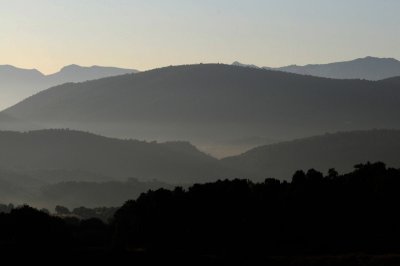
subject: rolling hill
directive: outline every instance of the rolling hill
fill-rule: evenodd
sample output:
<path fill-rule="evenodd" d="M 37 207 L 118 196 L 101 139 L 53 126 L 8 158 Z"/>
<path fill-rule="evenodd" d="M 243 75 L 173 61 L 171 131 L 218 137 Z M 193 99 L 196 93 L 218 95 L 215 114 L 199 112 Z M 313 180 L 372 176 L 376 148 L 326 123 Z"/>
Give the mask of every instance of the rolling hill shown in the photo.
<path fill-rule="evenodd" d="M 400 130 L 376 130 L 343 132 L 322 135 L 258 147 L 239 155 L 218 160 L 199 151 L 187 142 L 174 142 L 160 143 L 108 138 L 88 133 L 69 130 L 40 130 L 25 133 L 11 132 L 0 132 L 0 203 L 7 203 L 11 202 L 21 204 L 28 201 L 37 206 L 51 208 L 56 204 L 78 207 L 80 201 L 89 206 L 115 206 L 148 190 L 163 187 L 170 187 L 175 184 L 182 185 L 214 181 L 218 179 L 246 178 L 255 181 L 262 181 L 266 178 L 272 177 L 284 180 L 289 180 L 298 169 L 306 170 L 313 168 L 326 173 L 329 168 L 335 168 L 342 173 L 351 171 L 354 165 L 361 163 L 381 161 L 392 167 L 400 167 Z"/>
<path fill-rule="evenodd" d="M 190 141 L 200 148 L 221 157 L 230 153 L 226 150 L 241 152 L 248 148 L 268 143 L 252 143 L 235 150 L 230 147 L 221 147 L 217 151 L 209 149 L 219 143 L 226 143 L 241 139 L 257 139 L 286 140 L 329 132 L 377 128 L 400 128 L 400 91 L 397 84 L 387 81 L 339 80 L 300 75 L 283 72 L 217 64 L 201 64 L 161 68 L 132 75 L 126 75 L 79 83 L 69 83 L 54 87 L 33 96 L 2 112 L 11 116 L 43 125 L 48 128 L 71 128 L 98 133 L 107 136 L 164 141 L 180 139 Z"/>
<path fill-rule="evenodd" d="M 83 181 L 84 173 L 93 181 L 97 175 L 101 181 L 109 177 L 109 180 L 123 180 L 132 177 L 142 180 L 157 180 L 170 183 L 189 183 L 215 180 L 221 176 L 226 177 L 232 173 L 220 166 L 218 160 L 199 151 L 189 143 L 184 142 L 152 143 L 134 140 L 123 140 L 108 138 L 88 133 L 69 130 L 40 130 L 25 133 L 11 132 L 0 132 L 0 168 L 34 177 L 42 182 L 53 183 L 61 181 Z M 39 173 L 48 171 L 43 175 Z M 74 177 L 74 173 L 76 173 L 75 179 L 70 179 Z M 64 175 L 59 173 L 64 171 Z"/>
<path fill-rule="evenodd" d="M 246 172 L 255 180 L 261 180 L 268 177 L 273 177 L 281 179 L 290 179 L 295 171 L 300 169 L 307 170 L 313 168 L 326 173 L 330 168 L 334 168 L 342 173 L 351 171 L 354 165 L 361 163 L 381 161 L 392 167 L 400 167 L 400 130 L 371 130 L 367 131 L 341 132 L 332 134 L 328 134 L 258 147 L 248 151 L 240 155 L 222 159 L 221 162 L 232 169 L 237 169 L 241 171 Z"/>

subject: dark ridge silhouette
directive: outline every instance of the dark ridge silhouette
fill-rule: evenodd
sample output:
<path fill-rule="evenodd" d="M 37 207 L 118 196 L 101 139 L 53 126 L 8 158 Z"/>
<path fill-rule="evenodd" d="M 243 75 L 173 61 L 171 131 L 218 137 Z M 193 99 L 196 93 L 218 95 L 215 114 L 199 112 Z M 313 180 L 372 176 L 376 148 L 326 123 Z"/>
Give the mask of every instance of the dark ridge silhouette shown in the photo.
<path fill-rule="evenodd" d="M 340 79 L 356 79 L 379 80 L 396 76 L 400 76 L 400 61 L 392 58 L 365 57 L 349 61 L 318 65 L 295 66 L 290 66 L 278 68 L 276 70 L 299 74 Z"/>
<path fill-rule="evenodd" d="M 88 67 L 84 67 L 76 65 L 71 65 L 64 67 L 58 72 L 49 75 L 45 75 L 35 69 L 23 69 L 8 65 L 0 65 L 0 90 L 2 93 L 2 97 L 0 101 L 0 109 L 11 106 L 21 100 L 47 88 L 68 82 L 79 82 L 101 78 L 126 74 L 131 73 L 136 73 L 139 71 L 132 69 L 126 69 L 111 67 L 94 66 Z"/>
<path fill-rule="evenodd" d="M 63 178 L 70 176 L 74 177 L 74 172 L 81 173 L 80 176 L 89 175 L 110 177 L 114 179 L 124 180 L 129 177 L 134 177 L 144 180 L 151 180 L 156 179 L 164 182 L 175 183 L 190 183 L 215 180 L 222 176 L 226 176 L 233 173 L 221 167 L 218 160 L 200 151 L 188 142 L 173 142 L 161 143 L 132 140 L 124 140 L 108 138 L 93 134 L 70 130 L 40 130 L 23 133 L 13 132 L 0 132 L 0 168 L 29 174 L 42 181 L 52 182 L 69 180 L 51 179 L 52 171 L 65 172 L 59 175 Z M 42 171 L 51 171 L 47 175 L 42 175 Z M 71 171 L 72 175 L 68 175 L 65 171 Z"/>
<path fill-rule="evenodd" d="M 306 172 L 296 170 L 291 182 L 269 179 L 256 183 L 244 179 L 222 180 L 211 183 L 194 185 L 185 190 L 177 186 L 174 190 L 161 189 L 144 193 L 135 200 L 128 201 L 120 208 L 88 208 L 82 207 L 71 210 L 63 206 L 57 206 L 55 215 L 44 209 L 40 211 L 25 205 L 15 208 L 11 205 L 0 205 L 0 241 L 4 257 L 20 254 L 28 256 L 44 250 L 65 260 L 90 259 L 90 262 L 123 261 L 134 264 L 147 265 L 166 263 L 176 265 L 271 265 L 275 266 L 298 265 L 365 265 L 369 266 L 396 265 L 400 262 L 400 216 L 396 210 L 400 202 L 400 169 L 389 168 L 382 162 L 355 165 L 353 171 L 346 174 L 340 174 L 333 167 L 326 176 L 312 168 Z"/>
<path fill-rule="evenodd" d="M 49 127 L 67 127 L 94 132 L 109 136 L 154 139 L 162 140 L 183 139 L 188 140 L 201 147 L 211 146 L 219 142 L 231 140 L 258 137 L 273 139 L 290 139 L 329 132 L 377 128 L 398 128 L 400 108 L 399 102 L 400 94 L 397 84 L 385 81 L 338 80 L 305 76 L 282 72 L 215 64 L 202 64 L 161 68 L 132 75 L 126 75 L 75 84 L 64 84 L 39 93 L 4 111 L 4 113 Z"/>
<path fill-rule="evenodd" d="M 390 83 L 396 85 L 400 85 L 400 75 L 399 77 L 395 77 L 382 80 L 384 82 Z"/>
<path fill-rule="evenodd" d="M 215 258 L 227 259 L 243 265 L 261 260 L 278 260 L 275 265 L 287 265 L 278 263 L 289 262 L 295 258 L 300 261 L 291 265 L 302 265 L 302 256 L 331 255 L 358 253 L 388 254 L 399 252 L 399 240 L 400 215 L 395 211 L 400 201 L 400 169 L 386 168 L 384 163 L 357 164 L 353 172 L 341 175 L 332 168 L 326 176 L 312 168 L 306 172 L 297 171 L 294 175 L 291 183 L 281 182 L 275 179 L 267 179 L 260 183 L 253 183 L 247 180 L 220 181 L 201 185 L 195 185 L 186 190 L 178 188 L 172 191 L 163 189 L 142 194 L 137 200 L 128 202 L 116 212 L 114 224 L 115 228 L 114 245 L 129 250 L 145 250 L 150 252 L 205 255 Z"/>
<path fill-rule="evenodd" d="M 234 169 L 237 169 L 247 173 L 255 180 L 261 180 L 267 177 L 273 177 L 281 179 L 289 179 L 296 169 L 305 169 L 314 168 L 318 170 L 326 172 L 330 168 L 334 166 L 341 172 L 350 171 L 356 162 L 379 161 L 384 161 L 396 167 L 400 167 L 400 160 L 398 154 L 400 147 L 400 131 L 396 130 L 371 130 L 367 131 L 341 132 L 332 134 L 328 134 L 258 147 L 248 151 L 240 155 L 222 159 L 222 163 Z"/>
<path fill-rule="evenodd" d="M 247 67 L 252 68 L 259 69 L 261 68 L 253 64 L 243 64 L 237 61 L 236 61 L 231 64 L 234 66 Z"/>
<path fill-rule="evenodd" d="M 265 67 L 259 67 L 255 65 L 249 65 L 238 62 L 235 62 L 231 65 L 262 69 L 275 70 L 304 75 L 337 79 L 355 79 L 378 80 L 386 79 L 391 77 L 400 76 L 400 61 L 393 58 L 380 58 L 368 56 L 369 57 L 355 59 L 350 61 L 339 62 L 324 64 L 311 64 L 303 66 L 293 65 L 275 68 Z"/>
<path fill-rule="evenodd" d="M 68 82 L 81 82 L 89 80 L 93 80 L 108 77 L 134 73 L 138 73 L 140 71 L 133 69 L 126 69 L 113 67 L 95 66 L 88 67 L 84 67 L 74 64 L 63 67 L 59 72 L 45 76 L 52 84 L 62 84 Z"/>

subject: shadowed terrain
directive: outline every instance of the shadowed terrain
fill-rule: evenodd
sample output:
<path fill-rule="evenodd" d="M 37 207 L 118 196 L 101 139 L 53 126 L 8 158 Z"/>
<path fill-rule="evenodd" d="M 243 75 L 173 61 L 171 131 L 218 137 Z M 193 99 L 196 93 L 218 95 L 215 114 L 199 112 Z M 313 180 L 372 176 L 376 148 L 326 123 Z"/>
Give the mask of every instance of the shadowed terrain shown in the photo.
<path fill-rule="evenodd" d="M 109 136 L 165 141 L 179 139 L 188 140 L 200 147 L 209 147 L 239 139 L 261 139 L 284 140 L 338 131 L 378 128 L 399 128 L 400 91 L 396 82 L 388 80 L 382 81 L 338 80 L 305 76 L 282 72 L 215 64 L 205 64 L 162 68 L 134 74 L 108 78 L 74 84 L 70 83 L 51 88 L 35 95 L 4 111 L 8 115 L 36 123 L 48 127 L 68 127 L 98 133 Z M 241 151 L 264 143 L 250 142 L 246 145 L 241 144 Z M 219 151 L 214 151 L 220 158 L 228 154 L 222 146 Z M 228 150 L 233 146 L 226 145 Z"/>

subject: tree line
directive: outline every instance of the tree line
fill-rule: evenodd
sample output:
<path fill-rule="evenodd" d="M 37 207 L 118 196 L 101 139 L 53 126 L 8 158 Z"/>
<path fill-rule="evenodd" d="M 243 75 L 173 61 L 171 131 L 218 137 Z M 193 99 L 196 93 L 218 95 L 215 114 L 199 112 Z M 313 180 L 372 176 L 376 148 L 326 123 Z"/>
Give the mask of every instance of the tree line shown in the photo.
<path fill-rule="evenodd" d="M 245 179 L 225 180 L 203 184 L 196 184 L 187 189 L 177 187 L 173 190 L 161 189 L 144 193 L 135 200 L 130 200 L 117 210 L 108 224 L 97 218 L 79 219 L 70 216 L 59 217 L 25 206 L 13 209 L 8 213 L 0 214 L 0 244 L 6 247 L 44 247 L 59 251 L 93 251 L 93 249 L 122 254 L 174 254 L 196 256 L 203 258 L 233 258 L 237 261 L 272 256 L 300 256 L 322 254 L 377 253 L 395 253 L 400 251 L 400 169 L 388 168 L 383 162 L 356 165 L 354 171 L 340 175 L 335 169 L 331 169 L 325 175 L 313 169 L 306 171 L 298 171 L 294 174 L 291 182 L 267 179 L 260 183 L 255 183 Z"/>

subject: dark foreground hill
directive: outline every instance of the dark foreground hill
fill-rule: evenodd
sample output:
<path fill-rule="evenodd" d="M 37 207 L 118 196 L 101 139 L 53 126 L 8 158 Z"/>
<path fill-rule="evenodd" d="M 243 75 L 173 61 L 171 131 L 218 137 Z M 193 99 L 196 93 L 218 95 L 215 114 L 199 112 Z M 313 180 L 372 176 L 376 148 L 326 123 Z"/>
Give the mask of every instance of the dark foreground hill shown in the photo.
<path fill-rule="evenodd" d="M 161 264 L 184 265 L 268 265 L 276 266 L 297 265 L 365 265 L 369 266 L 398 265 L 400 261 L 400 216 L 396 210 L 400 202 L 400 170 L 386 167 L 384 163 L 360 164 L 350 173 L 340 174 L 333 170 L 326 176 L 314 170 L 296 172 L 291 182 L 282 182 L 275 179 L 267 179 L 257 184 L 243 179 L 219 181 L 211 183 L 194 185 L 187 189 L 177 188 L 170 190 L 162 189 L 144 193 L 137 199 L 126 202 L 115 214 L 109 225 L 95 218 L 80 220 L 72 215 L 64 208 L 58 208 L 59 217 L 50 216 L 44 212 L 27 207 L 12 209 L 8 214 L 0 214 L 0 242 L 6 259 L 8 255 L 15 260 L 21 257 L 14 255 L 22 254 L 32 260 L 31 254 L 45 251 L 51 256 L 73 261 L 87 259 L 92 263 L 102 262 L 147 265 Z M 89 213 L 96 210 L 106 212 L 115 210 L 78 208 L 72 214 Z"/>
<path fill-rule="evenodd" d="M 221 162 L 234 169 L 239 169 L 247 173 L 253 178 L 259 180 L 267 177 L 271 177 L 283 179 L 289 179 L 296 169 L 305 169 L 314 168 L 320 171 L 327 172 L 329 168 L 335 167 L 340 171 L 350 171 L 354 165 L 360 162 L 375 161 L 384 161 L 396 167 L 400 167 L 400 131 L 396 130 L 373 130 L 369 131 L 362 131 L 344 132 L 332 134 L 328 134 L 258 147 L 240 155 L 226 158 L 224 158 Z"/>
<path fill-rule="evenodd" d="M 201 147 L 208 147 L 238 139 L 261 139 L 284 140 L 342 130 L 353 130 L 377 128 L 400 128 L 400 91 L 397 84 L 388 81 L 338 80 L 305 76 L 282 72 L 215 64 L 204 64 L 161 68 L 131 75 L 126 75 L 75 84 L 71 83 L 55 87 L 37 94 L 6 110 L 6 114 L 50 127 L 66 127 L 90 131 L 110 136 L 165 140 L 182 139 L 190 141 Z M 214 154 L 224 155 L 223 147 Z"/>

